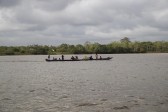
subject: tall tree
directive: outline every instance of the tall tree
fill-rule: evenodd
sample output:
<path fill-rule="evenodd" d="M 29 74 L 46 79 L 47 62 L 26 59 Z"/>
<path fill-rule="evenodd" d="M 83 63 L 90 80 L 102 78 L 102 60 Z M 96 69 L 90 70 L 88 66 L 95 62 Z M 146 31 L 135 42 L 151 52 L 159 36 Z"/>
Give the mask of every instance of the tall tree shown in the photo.
<path fill-rule="evenodd" d="M 124 38 L 120 40 L 120 42 L 124 42 L 128 43 L 131 42 L 129 38 L 128 37 L 124 37 Z"/>

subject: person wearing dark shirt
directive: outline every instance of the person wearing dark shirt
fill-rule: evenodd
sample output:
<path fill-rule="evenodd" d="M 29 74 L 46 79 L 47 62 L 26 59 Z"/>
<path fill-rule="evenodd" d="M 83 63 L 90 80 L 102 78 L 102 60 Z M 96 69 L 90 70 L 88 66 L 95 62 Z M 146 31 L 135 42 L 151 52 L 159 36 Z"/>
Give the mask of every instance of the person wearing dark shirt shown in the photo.
<path fill-rule="evenodd" d="M 93 59 L 91 55 L 89 58 L 91 61 Z"/>
<path fill-rule="evenodd" d="M 71 59 L 74 60 L 75 60 L 74 56 L 72 56 Z"/>
<path fill-rule="evenodd" d="M 48 55 L 48 59 L 50 59 L 50 55 Z"/>
<path fill-rule="evenodd" d="M 62 55 L 62 60 L 64 60 L 64 55 Z"/>
<path fill-rule="evenodd" d="M 75 56 L 75 59 L 78 60 L 78 56 Z"/>

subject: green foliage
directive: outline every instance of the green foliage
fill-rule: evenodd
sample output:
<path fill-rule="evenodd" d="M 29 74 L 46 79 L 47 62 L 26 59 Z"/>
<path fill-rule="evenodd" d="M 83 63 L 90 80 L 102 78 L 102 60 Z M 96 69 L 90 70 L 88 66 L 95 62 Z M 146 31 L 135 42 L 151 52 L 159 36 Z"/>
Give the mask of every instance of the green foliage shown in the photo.
<path fill-rule="evenodd" d="M 80 44 L 79 44 L 75 46 L 76 48 L 76 54 L 85 54 L 86 52 L 86 51 L 85 47 Z"/>
<path fill-rule="evenodd" d="M 21 46 L 14 47 L 10 46 L 11 47 L 4 46 L 0 46 L 0 55 L 37 55 L 56 54 L 84 54 L 97 53 L 101 54 L 122 53 L 146 53 L 150 52 L 154 53 L 157 52 L 164 53 L 168 53 L 168 42 L 166 41 L 147 42 L 137 42 L 139 41 L 132 42 L 128 39 L 130 38 L 125 37 L 119 41 L 112 42 L 106 45 L 102 45 L 98 43 L 95 43 L 87 42 L 83 45 L 79 44 L 78 45 L 74 45 L 62 44 L 58 46 L 47 46 L 39 45 Z"/>

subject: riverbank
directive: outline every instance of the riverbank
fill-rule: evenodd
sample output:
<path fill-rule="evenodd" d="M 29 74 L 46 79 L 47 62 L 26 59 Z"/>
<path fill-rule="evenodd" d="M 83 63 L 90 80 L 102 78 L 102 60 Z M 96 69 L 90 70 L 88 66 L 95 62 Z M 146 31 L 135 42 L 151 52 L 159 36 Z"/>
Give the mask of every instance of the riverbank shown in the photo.
<path fill-rule="evenodd" d="M 63 44 L 57 46 L 39 45 L 20 46 L 0 46 L 0 55 L 44 55 L 51 54 L 49 55 L 64 54 L 96 54 L 94 53 L 103 54 L 111 54 L 130 53 L 168 53 L 168 42 L 166 41 L 147 42 L 139 42 L 123 41 L 119 41 L 117 42 L 112 42 L 108 44 L 103 44 L 86 42 L 84 45 L 79 44 L 75 45 Z"/>

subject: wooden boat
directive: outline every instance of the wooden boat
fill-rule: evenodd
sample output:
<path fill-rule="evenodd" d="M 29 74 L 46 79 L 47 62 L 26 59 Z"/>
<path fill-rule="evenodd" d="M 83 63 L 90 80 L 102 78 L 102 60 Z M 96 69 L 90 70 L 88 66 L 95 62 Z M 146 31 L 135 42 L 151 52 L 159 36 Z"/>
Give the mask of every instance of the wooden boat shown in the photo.
<path fill-rule="evenodd" d="M 101 58 L 97 59 L 73 59 L 75 60 L 69 59 L 60 60 L 54 59 L 46 59 L 47 62 L 60 61 L 98 61 L 109 60 L 113 58 L 114 57 L 106 57 L 108 58 L 103 58 L 99 59 Z"/>

